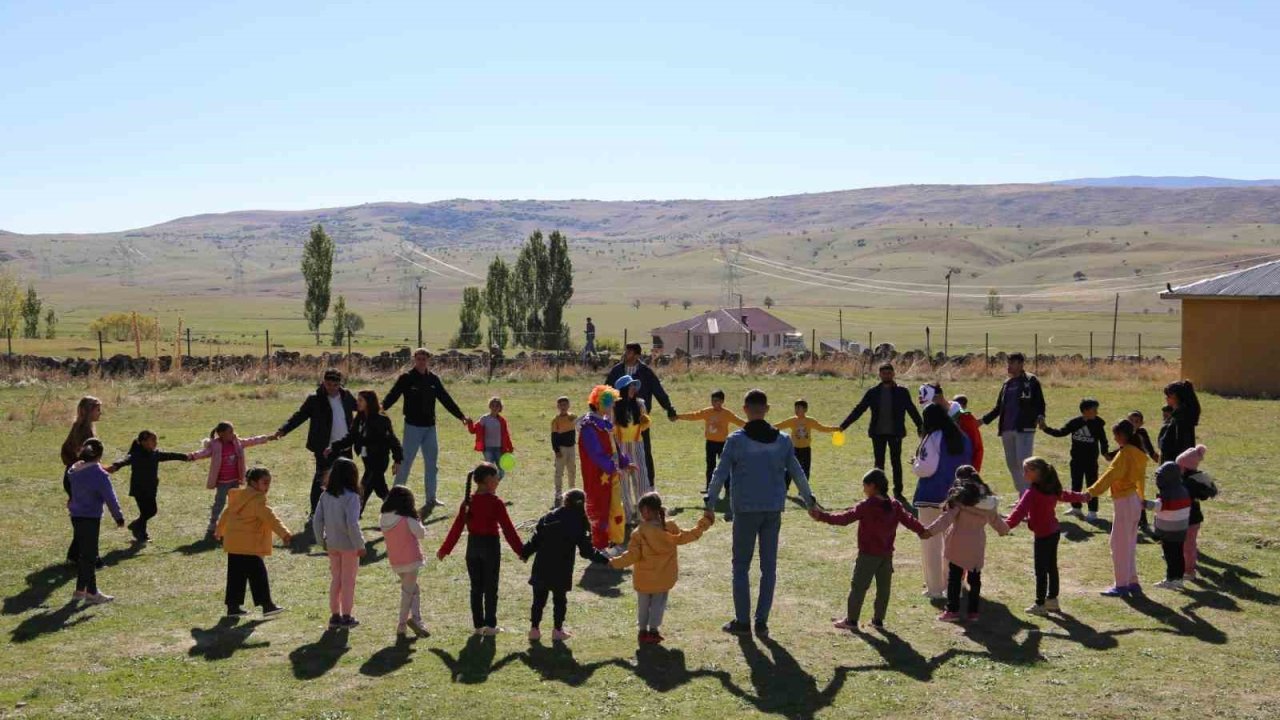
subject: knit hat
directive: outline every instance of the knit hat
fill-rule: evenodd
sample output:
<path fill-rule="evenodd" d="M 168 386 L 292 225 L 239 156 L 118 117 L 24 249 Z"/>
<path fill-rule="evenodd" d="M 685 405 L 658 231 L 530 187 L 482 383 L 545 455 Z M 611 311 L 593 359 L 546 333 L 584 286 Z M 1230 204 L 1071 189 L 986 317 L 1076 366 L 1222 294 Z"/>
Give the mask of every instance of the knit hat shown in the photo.
<path fill-rule="evenodd" d="M 1177 456 L 1176 461 L 1178 466 L 1185 470 L 1198 470 L 1200 464 L 1204 458 L 1207 451 L 1206 445 L 1198 445 L 1194 447 L 1186 450 Z"/>

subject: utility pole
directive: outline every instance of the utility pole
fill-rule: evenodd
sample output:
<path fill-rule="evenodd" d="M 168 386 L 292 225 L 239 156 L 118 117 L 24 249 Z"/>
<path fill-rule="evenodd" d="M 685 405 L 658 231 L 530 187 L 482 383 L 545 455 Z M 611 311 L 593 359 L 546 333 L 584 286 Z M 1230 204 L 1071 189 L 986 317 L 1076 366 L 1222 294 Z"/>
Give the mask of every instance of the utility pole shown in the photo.
<path fill-rule="evenodd" d="M 1113 363 L 1116 355 L 1116 336 L 1118 324 L 1119 293 L 1116 293 L 1115 298 L 1115 308 L 1113 318 L 1113 331 L 1111 353 L 1110 358 Z"/>
<path fill-rule="evenodd" d="M 839 332 L 840 352 L 844 353 L 846 349 L 844 341 L 843 324 L 843 311 L 841 307 L 838 311 Z"/>
<path fill-rule="evenodd" d="M 417 286 L 418 302 L 418 309 L 417 321 L 418 325 L 417 330 L 417 347 L 423 347 L 422 307 L 422 295 L 423 287 L 420 282 Z"/>
<path fill-rule="evenodd" d="M 951 287 L 951 278 L 955 271 L 954 268 L 949 268 L 945 277 L 947 285 L 945 308 L 944 333 L 944 346 L 943 353 L 944 357 L 949 355 L 949 314 Z"/>

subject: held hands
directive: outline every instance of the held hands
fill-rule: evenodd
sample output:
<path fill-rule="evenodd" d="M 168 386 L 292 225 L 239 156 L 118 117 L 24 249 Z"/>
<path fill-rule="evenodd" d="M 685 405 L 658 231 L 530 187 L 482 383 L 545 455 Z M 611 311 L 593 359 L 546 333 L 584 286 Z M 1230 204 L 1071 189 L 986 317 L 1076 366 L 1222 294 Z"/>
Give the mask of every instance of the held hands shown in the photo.
<path fill-rule="evenodd" d="M 715 519 L 715 514 L 711 509 L 706 509 L 703 514 L 703 518 L 709 522 L 714 523 Z"/>
<path fill-rule="evenodd" d="M 323 454 L 324 457 L 328 457 L 330 456 L 332 452 L 332 447 L 328 447 L 324 449 Z"/>
<path fill-rule="evenodd" d="M 367 547 L 361 547 L 356 551 L 359 558 L 364 558 L 367 554 Z"/>

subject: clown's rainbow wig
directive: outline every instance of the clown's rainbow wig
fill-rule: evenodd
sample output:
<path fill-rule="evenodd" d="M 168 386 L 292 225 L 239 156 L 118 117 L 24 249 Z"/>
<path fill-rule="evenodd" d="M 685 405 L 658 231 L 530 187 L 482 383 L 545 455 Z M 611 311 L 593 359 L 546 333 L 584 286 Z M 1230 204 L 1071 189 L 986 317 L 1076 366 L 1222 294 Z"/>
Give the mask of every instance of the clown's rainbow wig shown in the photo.
<path fill-rule="evenodd" d="M 620 397 L 618 393 L 614 388 L 607 385 L 597 385 L 591 391 L 588 397 L 588 405 L 593 408 L 599 410 L 608 410 Z"/>

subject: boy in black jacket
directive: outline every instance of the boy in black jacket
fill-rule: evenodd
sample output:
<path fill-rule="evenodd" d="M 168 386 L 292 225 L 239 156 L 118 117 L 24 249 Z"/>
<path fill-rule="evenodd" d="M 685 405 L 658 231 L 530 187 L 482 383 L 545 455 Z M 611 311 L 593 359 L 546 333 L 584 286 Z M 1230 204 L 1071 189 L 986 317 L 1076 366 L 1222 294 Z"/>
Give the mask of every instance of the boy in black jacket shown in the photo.
<path fill-rule="evenodd" d="M 572 636 L 563 628 L 567 610 L 567 593 L 572 586 L 576 554 L 597 564 L 608 564 L 608 557 L 592 546 L 589 522 L 585 510 L 585 493 L 579 489 L 571 489 L 562 497 L 562 506 L 545 515 L 538 521 L 533 536 L 524 545 L 522 560 L 527 562 L 530 557 L 535 557 L 529 583 L 533 589 L 529 638 L 532 642 L 542 639 L 540 625 L 549 594 L 553 601 L 554 641 L 560 642 Z"/>
<path fill-rule="evenodd" d="M 158 439 L 155 433 L 148 430 L 142 430 L 131 446 L 127 455 L 109 466 L 108 472 L 113 473 L 124 467 L 132 467 L 129 490 L 129 495 L 134 498 L 139 510 L 138 518 L 129 524 L 128 528 L 137 543 L 143 544 L 151 540 L 147 530 L 147 522 L 157 514 L 158 476 L 159 463 L 167 461 L 181 461 L 188 462 L 193 459 L 191 454 L 166 452 L 157 450 Z"/>
<path fill-rule="evenodd" d="M 1091 398 L 1085 398 L 1079 403 L 1080 415 L 1069 421 L 1060 429 L 1051 428 L 1041 419 L 1039 423 L 1041 430 L 1054 437 L 1071 437 L 1070 464 L 1071 484 L 1073 492 L 1080 492 L 1097 481 L 1099 469 L 1099 457 L 1109 455 L 1106 422 L 1098 416 L 1100 402 Z M 1087 520 L 1092 522 L 1097 520 L 1098 501 L 1096 497 L 1089 500 Z M 1080 504 L 1072 502 L 1072 508 L 1068 514 L 1078 517 L 1083 517 Z"/>

